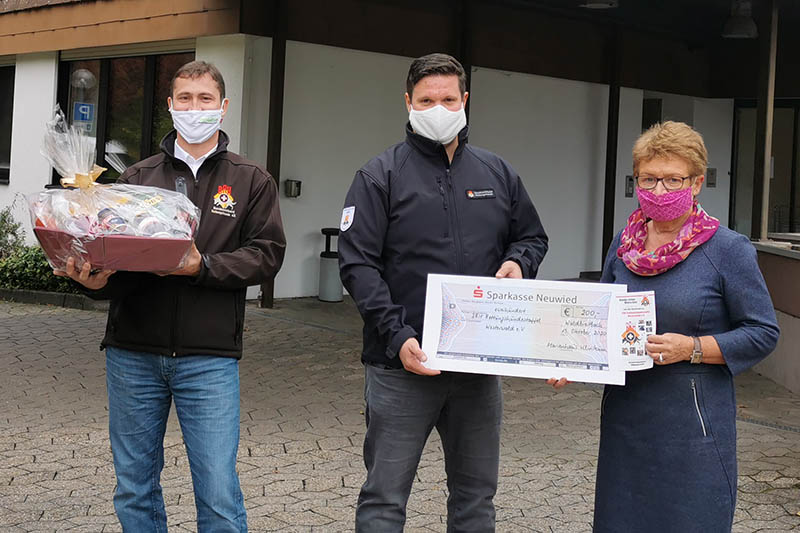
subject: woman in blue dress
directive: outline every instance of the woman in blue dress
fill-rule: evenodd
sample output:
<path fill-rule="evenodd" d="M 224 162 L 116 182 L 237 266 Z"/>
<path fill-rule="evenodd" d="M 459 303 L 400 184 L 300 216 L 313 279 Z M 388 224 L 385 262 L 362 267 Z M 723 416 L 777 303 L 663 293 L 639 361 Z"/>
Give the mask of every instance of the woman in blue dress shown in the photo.
<path fill-rule="evenodd" d="M 650 127 L 635 143 L 633 151 L 634 172 L 640 206 L 611 245 L 603 269 L 602 282 L 627 284 L 629 292 L 655 290 L 658 334 L 647 337 L 646 350 L 654 360 L 653 369 L 627 373 L 625 386 L 605 386 L 601 407 L 601 432 L 595 496 L 594 532 L 730 532 L 736 503 L 737 479 L 734 376 L 752 367 L 774 350 L 779 334 L 774 308 L 756 261 L 756 251 L 746 237 L 719 225 L 719 221 L 707 214 L 697 202 L 707 165 L 707 152 L 700 134 L 684 123 L 667 122 Z"/>

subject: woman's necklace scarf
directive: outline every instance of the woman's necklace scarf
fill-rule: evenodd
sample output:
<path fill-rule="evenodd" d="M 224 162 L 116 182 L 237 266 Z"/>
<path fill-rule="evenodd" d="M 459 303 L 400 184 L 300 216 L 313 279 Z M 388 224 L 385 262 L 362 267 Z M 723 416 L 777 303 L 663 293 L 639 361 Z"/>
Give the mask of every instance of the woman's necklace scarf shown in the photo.
<path fill-rule="evenodd" d="M 628 219 L 627 224 L 622 233 L 617 255 L 624 263 L 629 270 L 641 276 L 652 276 L 660 274 L 670 269 L 682 261 L 698 246 L 709 240 L 719 227 L 719 220 L 707 214 L 696 201 L 690 215 L 674 240 L 661 246 L 653 251 L 645 251 L 645 244 L 647 237 L 647 220 L 641 208 L 634 211 Z"/>

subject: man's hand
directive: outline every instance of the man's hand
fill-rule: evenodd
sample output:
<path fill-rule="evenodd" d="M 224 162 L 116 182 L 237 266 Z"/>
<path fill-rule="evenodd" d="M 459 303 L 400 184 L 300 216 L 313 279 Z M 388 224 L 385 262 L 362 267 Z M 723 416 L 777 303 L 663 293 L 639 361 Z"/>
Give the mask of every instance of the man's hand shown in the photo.
<path fill-rule="evenodd" d="M 419 344 L 415 337 L 411 337 L 404 342 L 398 354 L 405 369 L 410 372 L 421 375 L 431 376 L 440 374 L 440 371 L 426 368 L 422 363 L 427 360 L 427 357 L 421 349 Z"/>
<path fill-rule="evenodd" d="M 171 275 L 197 276 L 201 269 L 202 257 L 193 241 L 191 248 L 184 259 L 182 266 L 175 270 L 170 272 L 157 273 L 162 276 Z"/>
<path fill-rule="evenodd" d="M 520 265 L 514 261 L 509 260 L 504 262 L 494 276 L 499 279 L 504 278 L 522 279 L 522 273 Z"/>
<path fill-rule="evenodd" d="M 107 283 L 110 276 L 116 272 L 113 270 L 104 270 L 94 274 L 91 273 L 91 266 L 88 261 L 84 263 L 79 272 L 75 267 L 75 257 L 69 257 L 66 264 L 66 270 L 53 270 L 54 275 L 63 277 L 67 277 L 81 284 L 88 289 L 93 290 L 98 290 L 103 288 Z"/>
<path fill-rule="evenodd" d="M 547 380 L 547 384 L 552 386 L 556 389 L 560 389 L 566 386 L 566 385 L 570 383 L 567 379 L 562 377 L 561 379 L 557 380 L 555 378 L 551 378 Z"/>

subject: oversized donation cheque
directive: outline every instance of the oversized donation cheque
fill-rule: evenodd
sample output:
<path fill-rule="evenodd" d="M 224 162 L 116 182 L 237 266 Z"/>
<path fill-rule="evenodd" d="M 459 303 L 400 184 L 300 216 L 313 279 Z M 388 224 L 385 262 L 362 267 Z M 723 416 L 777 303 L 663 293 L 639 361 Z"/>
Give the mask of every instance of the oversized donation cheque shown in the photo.
<path fill-rule="evenodd" d="M 68 127 L 61 109 L 56 109 L 55 119 L 48 123 L 42 153 L 62 177 L 61 183 L 66 189 L 50 190 L 28 195 L 27 199 L 34 231 L 52 267 L 64 270 L 68 257 L 75 257 L 77 269 L 87 261 L 96 269 L 166 272 L 179 268 L 191 246 L 201 212 L 185 195 L 160 188 L 121 184 L 103 185 L 94 182 L 104 169 L 94 164 L 95 157 L 94 140 L 73 127 Z"/>
<path fill-rule="evenodd" d="M 651 292 L 628 293 L 625 285 L 591 283 L 506 279 L 430 274 L 428 278 L 422 348 L 428 358 L 426 366 L 433 369 L 475 373 L 539 378 L 565 378 L 569 380 L 624 385 L 626 371 L 652 368 L 653 361 L 645 350 L 646 337 L 656 332 L 655 294 Z"/>

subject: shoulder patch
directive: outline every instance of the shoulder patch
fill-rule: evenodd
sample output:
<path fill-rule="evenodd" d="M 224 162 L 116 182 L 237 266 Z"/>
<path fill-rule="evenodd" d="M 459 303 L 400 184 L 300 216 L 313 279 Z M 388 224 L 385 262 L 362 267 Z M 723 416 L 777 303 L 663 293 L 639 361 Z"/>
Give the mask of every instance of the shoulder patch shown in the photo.
<path fill-rule="evenodd" d="M 340 231 L 344 232 L 348 230 L 352 224 L 354 219 L 355 211 L 355 206 L 348 206 L 343 209 L 342 216 L 340 223 Z"/>

